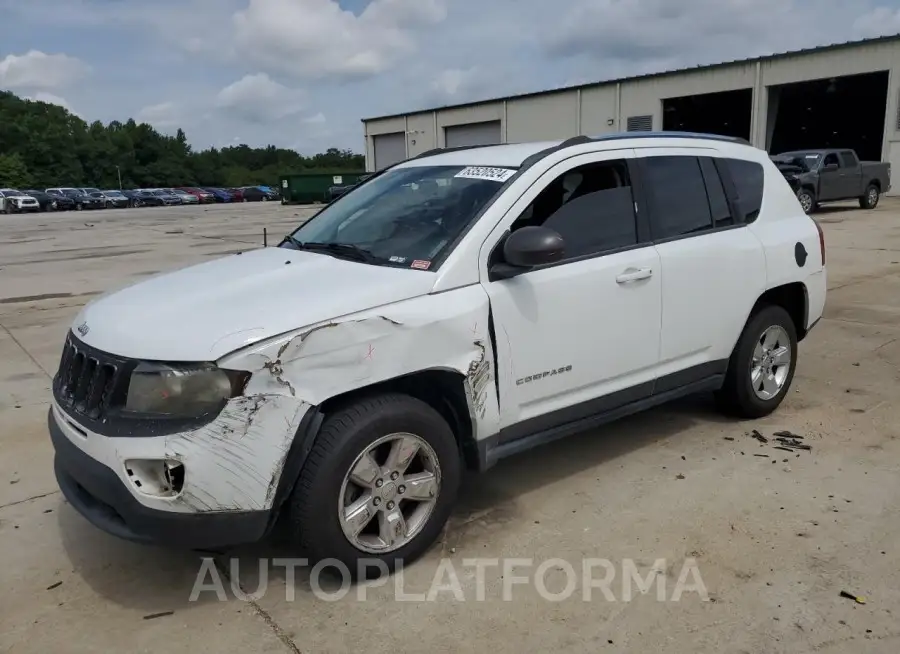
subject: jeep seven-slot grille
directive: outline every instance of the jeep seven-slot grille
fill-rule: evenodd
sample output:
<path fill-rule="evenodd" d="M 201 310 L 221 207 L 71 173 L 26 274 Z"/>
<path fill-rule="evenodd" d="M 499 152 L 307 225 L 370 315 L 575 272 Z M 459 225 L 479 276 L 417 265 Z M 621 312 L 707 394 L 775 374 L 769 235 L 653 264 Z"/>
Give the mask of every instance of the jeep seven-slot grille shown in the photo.
<path fill-rule="evenodd" d="M 127 385 L 127 377 L 123 375 L 124 362 L 87 346 L 73 338 L 70 334 L 66 340 L 58 372 L 54 380 L 54 390 L 58 402 L 69 411 L 86 417 L 92 420 L 100 420 L 127 390 L 120 388 L 123 382 Z"/>

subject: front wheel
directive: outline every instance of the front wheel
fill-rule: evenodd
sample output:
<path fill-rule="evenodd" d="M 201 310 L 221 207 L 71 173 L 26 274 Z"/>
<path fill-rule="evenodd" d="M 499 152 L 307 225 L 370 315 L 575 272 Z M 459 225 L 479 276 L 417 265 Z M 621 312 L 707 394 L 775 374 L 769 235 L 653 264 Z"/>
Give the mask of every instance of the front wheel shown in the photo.
<path fill-rule="evenodd" d="M 731 356 L 725 381 L 717 396 L 720 406 L 728 413 L 744 418 L 759 418 L 770 414 L 781 404 L 789 389 L 795 372 L 798 349 L 796 326 L 784 307 L 769 305 L 756 312 L 749 320 Z"/>
<path fill-rule="evenodd" d="M 352 578 L 368 578 L 414 561 L 428 549 L 441 533 L 455 502 L 461 476 L 461 458 L 453 432 L 438 412 L 423 402 L 407 395 L 389 394 L 363 399 L 327 417 L 318 435 L 286 508 L 290 535 L 306 552 L 313 561 L 332 559 L 342 563 Z"/>
<path fill-rule="evenodd" d="M 804 212 L 808 215 L 814 212 L 817 208 L 815 196 L 814 196 L 813 192 L 807 189 L 802 189 L 797 193 L 797 197 Z"/>
<path fill-rule="evenodd" d="M 866 190 L 864 195 L 859 198 L 859 204 L 861 208 L 870 210 L 875 208 L 878 205 L 880 197 L 880 192 L 877 186 L 873 185 L 869 185 Z"/>

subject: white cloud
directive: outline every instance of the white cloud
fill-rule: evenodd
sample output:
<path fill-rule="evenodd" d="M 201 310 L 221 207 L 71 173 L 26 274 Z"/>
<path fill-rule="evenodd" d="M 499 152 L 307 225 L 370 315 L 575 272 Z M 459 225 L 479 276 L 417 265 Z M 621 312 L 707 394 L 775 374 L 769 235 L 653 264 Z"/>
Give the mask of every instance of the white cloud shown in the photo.
<path fill-rule="evenodd" d="M 23 55 L 10 54 L 0 61 L 0 87 L 16 89 L 58 89 L 78 81 L 88 74 L 90 67 L 79 59 L 63 54 L 49 54 L 36 50 L 32 50 Z"/>
<path fill-rule="evenodd" d="M 249 7 L 233 15 L 235 46 L 238 55 L 262 68 L 297 77 L 318 78 L 332 76 L 352 78 L 367 77 L 382 72 L 399 59 L 414 52 L 416 48 L 415 29 L 441 22 L 447 16 L 442 0 L 373 0 L 360 15 L 341 9 L 336 0 L 250 0 Z"/>
<path fill-rule="evenodd" d="M 326 116 L 320 112 L 312 116 L 305 118 L 303 122 L 310 125 L 320 125 L 326 123 Z"/>
<path fill-rule="evenodd" d="M 216 97 L 216 105 L 238 117 L 250 122 L 261 123 L 279 120 L 300 112 L 306 104 L 306 94 L 301 90 L 287 87 L 273 80 L 265 72 L 246 76 L 221 90 Z"/>
<path fill-rule="evenodd" d="M 158 129 L 164 130 L 179 125 L 179 118 L 176 105 L 172 102 L 164 102 L 157 104 L 147 106 L 138 111 L 135 117 L 136 122 L 141 123 L 146 123 Z"/>
<path fill-rule="evenodd" d="M 853 30 L 856 37 L 861 38 L 867 38 L 900 33 L 900 9 L 884 7 L 878 7 L 854 20 Z"/>

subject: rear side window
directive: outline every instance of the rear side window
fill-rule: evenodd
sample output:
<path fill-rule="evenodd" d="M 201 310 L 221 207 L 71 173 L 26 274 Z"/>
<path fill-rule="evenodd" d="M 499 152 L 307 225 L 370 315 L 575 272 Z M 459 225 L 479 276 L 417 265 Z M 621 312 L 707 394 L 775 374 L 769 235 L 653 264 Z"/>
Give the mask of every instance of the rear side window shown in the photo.
<path fill-rule="evenodd" d="M 840 153 L 841 167 L 846 168 L 856 167 L 858 163 L 857 157 L 855 155 L 852 151 L 844 151 Z"/>
<path fill-rule="evenodd" d="M 729 207 L 725 191 L 719 173 L 712 159 L 704 157 L 700 159 L 701 168 L 705 182 L 708 198 L 713 220 L 716 227 L 721 227 L 735 224 Z"/>
<path fill-rule="evenodd" d="M 761 164 L 752 161 L 733 159 L 723 159 L 726 163 L 736 191 L 738 204 L 744 215 L 745 222 L 750 223 L 756 220 L 759 215 L 761 209 L 764 187 L 764 170 Z"/>
<path fill-rule="evenodd" d="M 652 198 L 654 210 L 653 215 L 654 223 L 652 227 L 654 240 L 670 238 L 707 230 L 713 228 L 713 220 L 703 176 L 698 158 L 686 156 L 660 156 L 643 159 L 645 184 Z"/>

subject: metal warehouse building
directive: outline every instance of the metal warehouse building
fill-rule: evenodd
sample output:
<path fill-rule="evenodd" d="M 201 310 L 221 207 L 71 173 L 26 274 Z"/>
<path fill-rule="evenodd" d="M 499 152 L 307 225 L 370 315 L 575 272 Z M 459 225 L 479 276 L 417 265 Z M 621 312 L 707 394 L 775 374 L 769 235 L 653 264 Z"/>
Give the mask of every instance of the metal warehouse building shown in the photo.
<path fill-rule="evenodd" d="M 714 133 L 740 137 L 772 153 L 805 148 L 839 147 L 856 149 L 862 159 L 891 161 L 893 167 L 900 166 L 900 116 L 897 109 L 900 92 L 900 35 L 837 44 L 737 61 L 607 81 L 363 120 L 365 130 L 367 170 L 374 171 L 437 147 L 523 142 L 625 131 L 675 130 Z"/>

